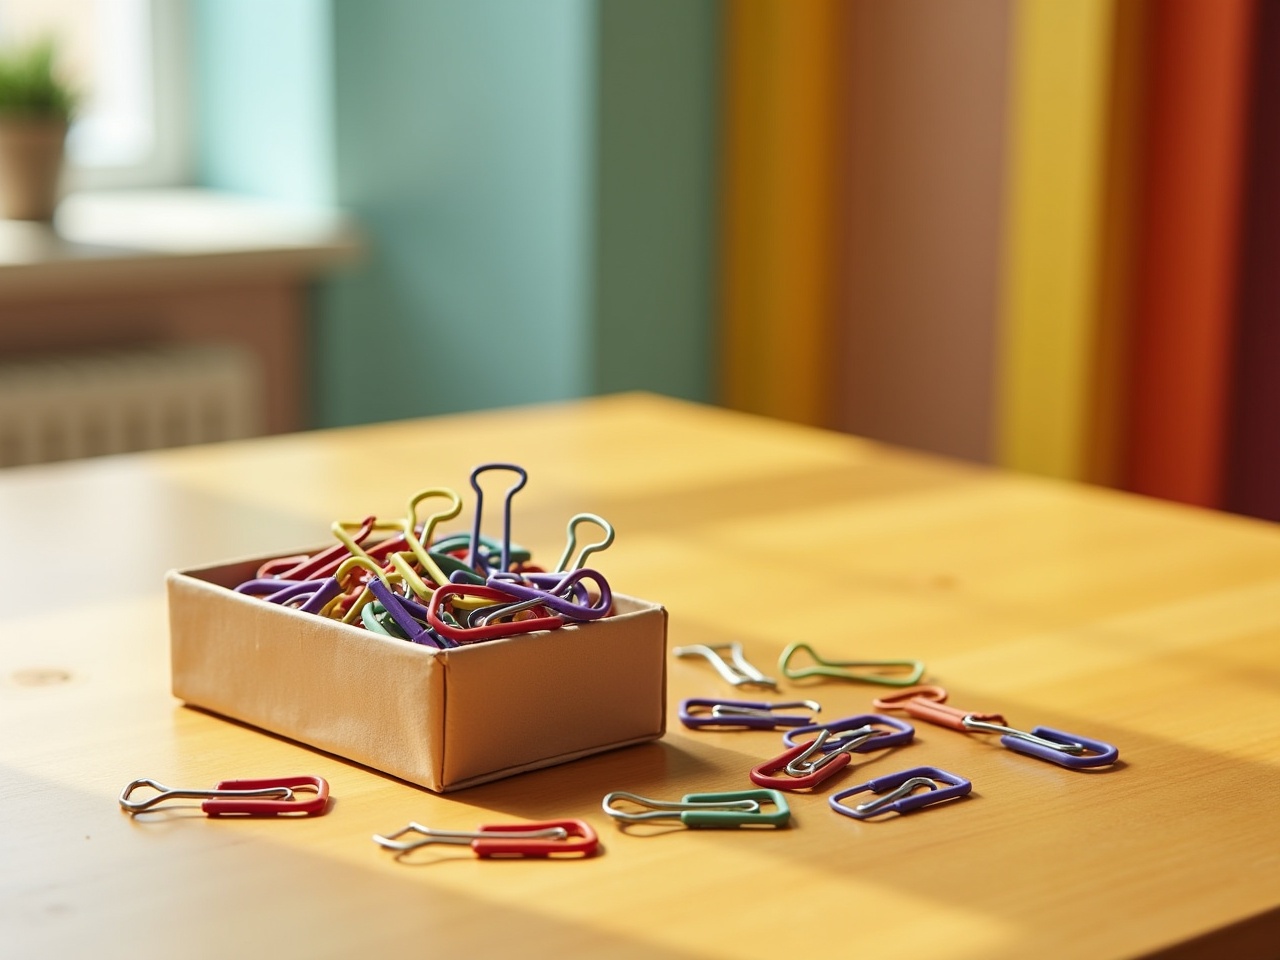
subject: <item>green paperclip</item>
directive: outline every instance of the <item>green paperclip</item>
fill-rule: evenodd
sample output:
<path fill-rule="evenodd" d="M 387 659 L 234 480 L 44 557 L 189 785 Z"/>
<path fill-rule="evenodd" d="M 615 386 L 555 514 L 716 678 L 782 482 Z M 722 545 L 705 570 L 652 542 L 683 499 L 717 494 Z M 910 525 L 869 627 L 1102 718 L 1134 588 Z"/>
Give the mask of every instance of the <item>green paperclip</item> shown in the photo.
<path fill-rule="evenodd" d="M 808 643 L 797 642 L 789 645 L 783 652 L 779 660 L 779 671 L 786 677 L 794 680 L 817 676 L 829 677 L 844 680 L 900 687 L 910 686 L 919 682 L 925 670 L 924 662 L 917 660 L 828 660 L 819 656 Z M 793 670 L 788 665 L 793 656 L 800 651 L 806 651 L 814 661 L 814 666 Z M 895 676 L 872 672 L 856 672 L 848 668 L 896 668 L 907 668 L 909 673 Z"/>
<path fill-rule="evenodd" d="M 678 820 L 686 827 L 724 828 L 757 825 L 783 827 L 789 823 L 790 809 L 782 793 L 772 789 L 753 789 L 749 790 L 685 795 L 680 801 L 655 800 L 625 791 L 614 791 L 603 797 L 602 808 L 607 815 L 626 824 L 662 820 Z M 617 799 L 648 809 L 643 812 L 628 811 L 613 805 Z M 770 803 L 776 808 L 772 813 L 762 812 L 762 803 Z"/>
<path fill-rule="evenodd" d="M 471 540 L 470 533 L 457 533 L 443 537 L 431 544 L 432 552 L 445 553 L 456 549 L 469 548 Z M 529 562 L 533 556 L 530 550 L 512 542 L 510 546 L 509 561 L 514 564 L 520 564 Z M 479 539 L 481 544 L 491 551 L 500 551 L 502 547 L 502 542 L 489 536 L 482 534 Z M 464 562 L 463 568 L 470 570 Z"/>
<path fill-rule="evenodd" d="M 681 812 L 679 816 L 681 823 L 688 827 L 720 828 L 753 825 L 784 827 L 790 822 L 790 809 L 782 792 L 770 789 L 755 789 L 757 790 L 689 794 L 682 797 L 681 803 L 696 804 L 715 804 L 750 800 L 759 803 L 772 803 L 776 808 L 774 812 L 766 813 L 757 806 L 756 810 L 744 810 L 726 809 L 704 810 L 689 809 Z"/>
<path fill-rule="evenodd" d="M 402 640 L 408 639 L 399 626 L 390 616 L 380 602 L 374 600 L 364 606 L 361 611 L 361 617 L 365 628 L 372 632 Z"/>

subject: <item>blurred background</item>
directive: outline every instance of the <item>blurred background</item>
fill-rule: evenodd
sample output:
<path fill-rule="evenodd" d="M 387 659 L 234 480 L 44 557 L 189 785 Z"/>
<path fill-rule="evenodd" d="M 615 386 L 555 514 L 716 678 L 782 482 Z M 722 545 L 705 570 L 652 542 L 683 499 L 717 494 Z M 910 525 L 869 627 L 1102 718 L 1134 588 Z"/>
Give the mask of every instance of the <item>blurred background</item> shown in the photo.
<path fill-rule="evenodd" d="M 68 135 L 56 218 L 19 214 L 0 221 L 0 465 L 286 430 L 343 425 L 643 389 L 848 432 L 935 453 L 1277 520 L 1280 516 L 1280 3 L 1234 0 L 0 0 L 0 48 L 54 36 L 59 74 L 79 97 Z M 5 164 L 5 97 L 0 79 L 0 168 Z"/>

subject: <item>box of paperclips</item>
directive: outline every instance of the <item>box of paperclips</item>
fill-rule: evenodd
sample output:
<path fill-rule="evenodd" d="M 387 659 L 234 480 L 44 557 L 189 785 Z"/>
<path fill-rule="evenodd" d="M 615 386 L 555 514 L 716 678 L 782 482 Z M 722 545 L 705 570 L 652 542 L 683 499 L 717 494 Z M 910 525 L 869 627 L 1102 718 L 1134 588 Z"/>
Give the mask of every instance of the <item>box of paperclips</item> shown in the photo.
<path fill-rule="evenodd" d="M 366 541 L 347 536 L 360 560 L 348 555 L 329 576 L 305 578 L 282 576 L 290 565 L 317 564 L 325 552 L 239 562 L 168 573 L 173 693 L 187 703 L 316 747 L 441 793 L 661 737 L 665 730 L 666 610 L 659 604 L 611 593 L 597 573 L 596 590 L 576 589 L 593 570 L 547 573 L 525 564 L 521 575 L 476 581 L 441 569 L 449 555 L 408 523 L 410 544 Z M 434 588 L 421 583 L 409 560 L 420 549 Z M 501 570 L 521 572 L 522 564 L 508 558 L 504 542 Z M 518 611 L 476 617 L 502 603 Z M 290 594 L 273 603 L 267 590 Z M 306 594 L 292 584 L 314 584 Z"/>

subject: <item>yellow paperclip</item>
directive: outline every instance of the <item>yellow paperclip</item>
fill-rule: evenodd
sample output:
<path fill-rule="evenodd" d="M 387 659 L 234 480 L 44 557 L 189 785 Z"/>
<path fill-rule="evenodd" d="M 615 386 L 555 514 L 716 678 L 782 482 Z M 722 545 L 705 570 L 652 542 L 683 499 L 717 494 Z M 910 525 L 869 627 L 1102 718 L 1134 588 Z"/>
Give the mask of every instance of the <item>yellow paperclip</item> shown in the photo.
<path fill-rule="evenodd" d="M 352 522 L 334 521 L 331 525 L 331 532 L 347 549 L 353 557 L 373 562 L 372 557 L 349 535 L 348 528 L 359 528 L 361 524 Z M 398 522 L 386 521 L 375 521 L 371 528 L 371 532 L 378 530 L 397 533 L 402 533 L 402 524 Z"/>
<path fill-rule="evenodd" d="M 449 582 L 448 578 L 423 544 L 430 544 L 434 528 L 439 521 L 456 517 L 462 510 L 462 501 L 458 494 L 450 488 L 438 487 L 421 490 L 409 501 L 407 518 L 402 525 L 403 534 L 414 558 L 435 582 L 442 585 Z M 420 502 L 432 496 L 444 496 L 451 500 L 450 506 L 428 517 L 425 522 L 421 539 L 416 535 L 417 507 Z M 391 556 L 392 563 L 406 578 L 412 589 L 421 596 L 430 596 L 424 592 L 425 586 L 416 574 L 411 577 L 402 567 L 403 561 L 397 562 L 395 554 Z"/>
<path fill-rule="evenodd" d="M 386 573 L 373 561 L 367 557 L 353 556 L 343 561 L 333 575 L 343 591 L 320 610 L 320 616 L 335 618 L 336 609 L 346 592 L 346 579 L 350 572 L 357 567 L 368 570 L 390 587 L 391 581 Z M 373 598 L 372 592 L 366 586 L 351 607 L 342 618 L 343 623 L 355 623 L 361 611 Z"/>

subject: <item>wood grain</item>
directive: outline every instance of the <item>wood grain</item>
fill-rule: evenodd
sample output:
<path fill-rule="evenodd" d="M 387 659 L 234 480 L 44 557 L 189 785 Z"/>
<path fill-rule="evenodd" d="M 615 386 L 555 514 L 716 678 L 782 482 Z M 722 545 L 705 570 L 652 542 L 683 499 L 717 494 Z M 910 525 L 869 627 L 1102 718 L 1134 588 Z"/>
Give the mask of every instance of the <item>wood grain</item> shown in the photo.
<path fill-rule="evenodd" d="M 1263 955 L 1280 940 L 1280 821 L 1274 816 L 1280 757 L 1280 538 L 1274 526 L 1138 497 L 930 459 L 843 436 L 639 394 L 8 472 L 0 477 L 1 570 L 13 598 L 0 616 L 0 783 L 5 870 L 0 873 L 0 932 L 7 956 L 310 955 L 771 957 L 796 951 L 905 957 L 1131 957 L 1168 949 L 1180 956 Z M 398 511 L 415 488 L 446 483 L 464 491 L 470 466 L 498 457 L 526 465 L 531 479 L 515 503 L 515 537 L 542 557 L 559 555 L 569 515 L 592 509 L 617 524 L 618 542 L 598 563 L 618 589 L 668 605 L 671 644 L 741 639 L 755 663 L 770 669 L 785 643 L 803 638 L 829 656 L 922 657 L 959 706 L 1003 712 L 1014 724 L 1057 726 L 1118 744 L 1123 762 L 1106 772 L 1076 773 L 1006 751 L 986 739 L 919 725 L 916 745 L 859 760 L 830 790 L 917 764 L 935 764 L 973 779 L 972 798 L 896 819 L 864 824 L 831 813 L 824 794 L 794 797 L 794 826 L 784 831 L 619 830 L 598 810 L 602 794 L 619 788 L 661 797 L 747 785 L 746 769 L 781 750 L 776 733 L 691 733 L 673 720 L 681 697 L 733 693 L 701 662 L 670 660 L 671 730 L 665 739 L 442 797 L 176 702 L 168 693 L 167 628 L 161 577 L 166 568 L 290 548 L 316 540 L 332 519 Z M 322 819 L 213 822 L 191 807 L 129 819 L 115 805 L 120 788 L 139 775 L 187 786 L 270 774 L 320 773 L 337 799 Z M 398 863 L 368 839 L 413 820 L 445 828 L 555 816 L 584 816 L 600 830 L 606 853 L 588 862 L 482 862 L 443 846 Z M 867 710 L 876 691 L 858 684 L 783 683 L 785 694 L 817 698 L 827 719 Z"/>

